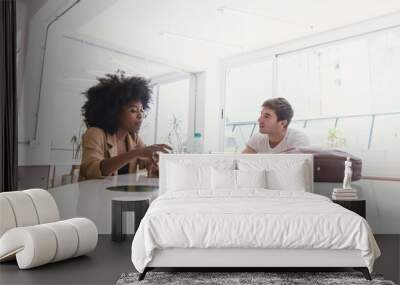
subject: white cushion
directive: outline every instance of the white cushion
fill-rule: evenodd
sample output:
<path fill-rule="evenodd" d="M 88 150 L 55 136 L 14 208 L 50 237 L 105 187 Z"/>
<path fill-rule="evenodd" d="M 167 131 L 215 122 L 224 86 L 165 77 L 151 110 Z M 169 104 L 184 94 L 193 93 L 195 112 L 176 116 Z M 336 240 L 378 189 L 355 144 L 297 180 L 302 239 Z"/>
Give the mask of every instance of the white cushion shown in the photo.
<path fill-rule="evenodd" d="M 218 169 L 235 169 L 236 161 L 234 157 L 230 157 L 217 155 L 189 154 L 160 154 L 160 177 L 159 181 L 160 187 L 159 194 L 161 195 L 168 191 L 197 190 L 205 191 L 203 190 L 211 191 L 211 167 Z"/>
<path fill-rule="evenodd" d="M 244 188 L 267 188 L 267 181 L 266 170 L 241 170 L 219 169 L 211 168 L 211 186 L 212 190 L 236 190 Z"/>
<path fill-rule="evenodd" d="M 85 218 L 76 218 L 64 221 L 56 221 L 60 218 L 57 206 L 52 196 L 48 191 L 41 189 L 29 189 L 31 190 L 7 192 L 0 193 L 0 261 L 17 259 L 18 266 L 22 269 L 26 269 L 88 253 L 96 247 L 98 235 L 96 226 L 93 222 Z"/>
<path fill-rule="evenodd" d="M 0 194 L 0 237 L 7 231 L 17 226 L 13 210 L 10 203 L 6 197 Z"/>
<path fill-rule="evenodd" d="M 32 200 L 30 196 L 22 191 L 15 191 L 11 192 L 4 192 L 0 194 L 6 198 L 9 202 L 15 216 L 16 225 L 19 227 L 24 226 L 28 226 L 35 225 L 39 223 L 38 216 L 34 205 Z"/>
<path fill-rule="evenodd" d="M 39 224 L 54 222 L 60 219 L 59 211 L 54 199 L 51 194 L 47 191 L 42 189 L 28 189 L 21 192 L 28 194 L 34 203 L 34 204 L 39 221 L 38 220 Z"/>
<path fill-rule="evenodd" d="M 20 227 L 14 228 L 6 232 L 0 239 L 0 260 L 8 260 L 16 257 L 18 265 L 20 269 L 26 269 L 42 265 L 51 262 L 55 255 L 57 250 L 57 240 L 52 230 L 42 225 L 35 225 L 37 226 Z"/>
<path fill-rule="evenodd" d="M 265 169 L 261 170 L 238 170 L 236 171 L 237 175 L 237 187 L 238 189 L 245 188 L 267 188 L 267 177 L 266 175 L 267 173 Z"/>
<path fill-rule="evenodd" d="M 213 167 L 212 169 L 211 167 L 211 189 L 214 190 L 224 189 L 227 190 L 235 190 L 236 188 L 236 170 L 226 169 L 217 169 Z"/>
<path fill-rule="evenodd" d="M 52 196 L 48 191 L 41 189 L 28 189 L 30 190 L 6 192 L 0 193 L 0 210 L 2 218 L 0 222 L 0 237 L 8 230 L 15 227 L 28 226 L 58 221 L 60 219 L 58 208 Z"/>
<path fill-rule="evenodd" d="M 78 244 L 79 240 L 78 234 L 74 227 L 70 223 L 63 221 L 58 221 L 60 222 L 50 223 L 42 225 L 51 229 L 56 238 L 57 242 L 57 248 L 56 253 L 51 262 L 55 262 L 69 258 L 75 255 L 78 248 Z"/>
<path fill-rule="evenodd" d="M 309 166 L 303 159 L 299 159 L 288 157 L 283 160 L 281 156 L 277 155 L 268 159 L 256 159 L 244 158 L 238 159 L 238 166 L 239 170 L 255 171 L 266 170 L 267 174 L 267 188 L 274 190 L 303 191 L 307 191 L 307 186 L 310 182 L 306 180 L 309 172 Z"/>
<path fill-rule="evenodd" d="M 74 255 L 74 257 L 82 255 L 87 253 L 95 249 L 98 241 L 98 233 L 97 228 L 94 223 L 90 220 L 85 218 L 75 218 L 66 220 L 62 222 L 69 223 L 74 226 L 79 236 L 79 240 L 78 247 Z"/>
<path fill-rule="evenodd" d="M 210 167 L 202 166 L 187 166 L 182 164 L 174 163 L 169 163 L 168 170 L 167 187 L 168 191 L 180 191 L 198 189 L 210 189 L 210 185 L 211 180 L 210 175 Z"/>
<path fill-rule="evenodd" d="M 303 162 L 297 162 L 299 163 L 282 164 L 275 168 L 268 171 L 267 173 L 268 187 L 269 189 L 278 190 L 303 191 L 306 191 L 307 183 L 305 174 L 305 170 L 306 164 Z"/>
<path fill-rule="evenodd" d="M 16 257 L 18 265 L 20 269 L 26 269 L 36 267 L 44 264 L 82 255 L 91 251 L 96 247 L 98 236 L 97 229 L 93 222 L 85 218 L 75 218 L 73 219 L 26 227 L 20 227 L 14 228 L 6 232 L 0 239 L 0 261 L 12 259 Z"/>

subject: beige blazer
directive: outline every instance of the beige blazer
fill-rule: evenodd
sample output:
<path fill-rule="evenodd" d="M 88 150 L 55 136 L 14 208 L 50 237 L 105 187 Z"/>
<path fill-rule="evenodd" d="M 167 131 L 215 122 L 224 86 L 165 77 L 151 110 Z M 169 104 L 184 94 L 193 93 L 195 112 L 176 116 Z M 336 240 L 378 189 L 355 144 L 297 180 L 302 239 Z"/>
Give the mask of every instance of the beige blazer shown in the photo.
<path fill-rule="evenodd" d="M 100 128 L 92 127 L 87 129 L 82 138 L 82 159 L 80 167 L 80 173 L 79 180 L 81 181 L 89 179 L 94 179 L 103 178 L 100 167 L 100 162 L 104 159 L 112 158 L 118 154 L 117 149 L 117 139 L 115 134 L 113 135 L 107 133 Z M 145 146 L 139 136 L 133 134 L 129 134 L 126 140 L 128 152 L 133 149 L 145 147 Z M 139 160 L 135 159 L 129 162 L 129 173 L 136 172 Z M 116 175 L 118 171 L 116 171 L 111 175 Z"/>

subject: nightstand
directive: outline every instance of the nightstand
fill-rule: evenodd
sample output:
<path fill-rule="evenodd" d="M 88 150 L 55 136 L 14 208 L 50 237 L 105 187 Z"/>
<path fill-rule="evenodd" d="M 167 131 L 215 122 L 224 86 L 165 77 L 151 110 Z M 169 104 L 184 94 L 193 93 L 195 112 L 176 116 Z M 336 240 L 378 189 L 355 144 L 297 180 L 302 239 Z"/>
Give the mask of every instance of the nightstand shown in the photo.
<path fill-rule="evenodd" d="M 338 204 L 347 209 L 352 211 L 356 213 L 364 218 L 366 218 L 366 200 L 332 200 L 333 202 Z"/>

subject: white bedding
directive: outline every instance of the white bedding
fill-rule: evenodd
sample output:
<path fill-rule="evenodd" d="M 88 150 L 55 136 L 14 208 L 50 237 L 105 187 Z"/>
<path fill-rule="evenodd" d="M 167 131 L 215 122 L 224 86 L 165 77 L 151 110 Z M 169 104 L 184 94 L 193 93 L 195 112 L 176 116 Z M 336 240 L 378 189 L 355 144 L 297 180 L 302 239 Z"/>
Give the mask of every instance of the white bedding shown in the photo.
<path fill-rule="evenodd" d="M 148 263 L 152 260 L 154 249 L 177 248 L 249 248 L 332 249 L 359 249 L 366 265 L 372 273 L 373 262 L 379 256 L 380 252 L 368 223 L 360 216 L 334 203 L 324 196 L 305 192 L 293 191 L 283 191 L 260 189 L 243 189 L 239 191 L 219 190 L 218 192 L 194 191 L 173 192 L 164 194 L 153 202 L 142 221 L 134 238 L 132 246 L 132 262 L 138 271 L 142 272 Z"/>

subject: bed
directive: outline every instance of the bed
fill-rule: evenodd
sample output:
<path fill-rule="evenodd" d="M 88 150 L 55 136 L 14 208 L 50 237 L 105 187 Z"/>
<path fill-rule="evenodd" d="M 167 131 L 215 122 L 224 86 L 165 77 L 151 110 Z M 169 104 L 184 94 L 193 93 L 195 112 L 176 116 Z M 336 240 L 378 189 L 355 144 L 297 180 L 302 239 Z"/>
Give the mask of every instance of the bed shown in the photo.
<path fill-rule="evenodd" d="M 380 252 L 368 223 L 360 216 L 334 203 L 326 197 L 313 193 L 313 162 L 312 155 L 306 154 L 211 154 L 207 155 L 181 154 L 167 154 L 160 157 L 160 195 L 150 206 L 135 235 L 132 245 L 132 261 L 136 269 L 141 273 L 138 279 L 143 279 L 147 271 L 156 268 L 211 267 L 236 268 L 242 271 L 246 268 L 295 267 L 351 267 L 362 271 L 366 279 L 370 279 L 374 261 L 379 256 Z"/>

